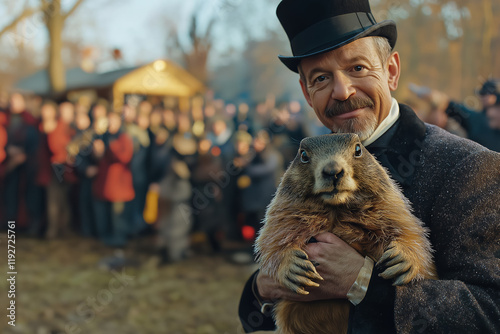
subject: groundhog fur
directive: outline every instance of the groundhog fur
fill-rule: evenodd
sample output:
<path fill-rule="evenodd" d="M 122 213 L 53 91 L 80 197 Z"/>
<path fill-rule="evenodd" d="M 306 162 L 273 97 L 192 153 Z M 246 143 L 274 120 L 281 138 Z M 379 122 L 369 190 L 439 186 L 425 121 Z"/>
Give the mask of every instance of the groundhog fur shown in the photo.
<path fill-rule="evenodd" d="M 399 188 L 373 156 L 363 147 L 357 134 L 333 134 L 307 138 L 302 141 L 297 155 L 285 173 L 274 197 L 267 209 L 264 223 L 255 242 L 255 253 L 262 272 L 274 278 L 284 286 L 300 294 L 308 294 L 304 287 L 321 285 L 321 278 L 305 253 L 304 248 L 311 237 L 323 232 L 333 233 L 357 250 L 361 255 L 370 257 L 379 265 L 384 265 L 385 271 L 380 275 L 385 279 L 394 279 L 393 285 L 401 285 L 424 278 L 437 279 L 430 243 L 427 238 L 428 232 L 421 221 L 412 214 L 409 202 Z M 347 333 L 350 302 L 346 300 L 328 300 L 312 302 L 293 302 L 284 300 L 276 303 L 273 311 L 278 333 L 316 334 L 321 333 Z"/>

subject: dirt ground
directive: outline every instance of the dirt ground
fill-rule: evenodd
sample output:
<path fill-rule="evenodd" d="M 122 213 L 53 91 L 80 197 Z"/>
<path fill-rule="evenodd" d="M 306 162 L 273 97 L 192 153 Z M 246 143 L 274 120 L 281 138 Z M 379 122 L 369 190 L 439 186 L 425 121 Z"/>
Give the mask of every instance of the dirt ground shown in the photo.
<path fill-rule="evenodd" d="M 66 333 L 119 334 L 149 334 L 164 333 L 209 334 L 213 333 L 224 334 L 243 333 L 237 314 L 238 302 L 244 283 L 255 268 L 254 264 L 241 265 L 232 263 L 223 255 L 209 256 L 199 250 L 184 262 L 158 267 L 159 259 L 153 250 L 152 241 L 146 237 L 132 243 L 124 250 L 125 267 L 118 265 L 113 270 L 102 265 L 103 259 L 117 253 L 113 250 L 105 247 L 95 240 L 73 237 L 63 240 L 42 240 L 18 236 L 16 242 L 16 327 L 10 326 L 6 317 L 8 282 L 4 277 L 0 282 L 1 310 L 0 333 L 55 334 Z M 4 233 L 0 241 L 0 259 L 1 277 L 7 276 L 6 238 Z"/>

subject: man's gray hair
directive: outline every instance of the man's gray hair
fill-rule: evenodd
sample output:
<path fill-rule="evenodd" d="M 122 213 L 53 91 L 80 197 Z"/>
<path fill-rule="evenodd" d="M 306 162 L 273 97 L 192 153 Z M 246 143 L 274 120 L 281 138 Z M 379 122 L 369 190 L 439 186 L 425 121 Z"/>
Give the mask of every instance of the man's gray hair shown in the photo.
<path fill-rule="evenodd" d="M 379 36 L 372 36 L 376 50 L 382 63 L 385 65 L 390 55 L 391 55 L 392 49 L 387 38 Z"/>
<path fill-rule="evenodd" d="M 387 38 L 379 36 L 369 36 L 373 41 L 377 53 L 383 65 L 385 65 L 390 56 L 392 52 L 392 49 Z M 300 76 L 300 79 L 305 83 L 307 83 L 307 81 L 302 70 L 300 62 L 297 67 L 298 67 L 298 71 Z"/>

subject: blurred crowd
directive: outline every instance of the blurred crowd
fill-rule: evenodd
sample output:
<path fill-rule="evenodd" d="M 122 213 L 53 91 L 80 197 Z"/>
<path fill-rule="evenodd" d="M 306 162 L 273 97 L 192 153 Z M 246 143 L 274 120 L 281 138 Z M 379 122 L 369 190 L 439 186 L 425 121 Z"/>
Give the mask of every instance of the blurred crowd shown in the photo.
<path fill-rule="evenodd" d="M 475 110 L 464 103 L 454 101 L 444 93 L 438 90 L 425 87 L 420 87 L 416 85 L 410 85 L 410 90 L 414 92 L 418 100 L 408 101 L 412 106 L 422 120 L 428 123 L 436 125 L 456 135 L 470 139 L 496 152 L 500 152 L 500 80 L 496 79 L 487 79 L 475 93 L 479 100 L 480 107 Z"/>
<path fill-rule="evenodd" d="M 76 234 L 98 239 L 110 247 L 124 248 L 130 240 L 143 235 L 152 235 L 163 262 L 178 261 L 188 256 L 193 234 L 202 235 L 205 243 L 214 252 L 221 251 L 226 240 L 251 244 L 282 174 L 296 154 L 300 141 L 303 137 L 329 133 L 311 113 L 305 113 L 300 103 L 295 101 L 277 104 L 272 95 L 264 102 L 251 106 L 244 103 L 237 105 L 208 97 L 193 99 L 190 107 L 178 107 L 159 99 L 135 96 L 117 111 L 104 99 L 54 102 L 37 97 L 0 93 L 0 227 L 5 230 L 8 220 L 15 220 L 19 231 L 32 236 L 50 239 Z M 500 151 L 500 95 L 496 81 L 486 81 L 479 93 L 484 110 L 474 111 L 451 100 L 445 94 L 423 87 L 410 87 L 418 98 L 428 104 L 427 109 L 412 103 L 421 118 L 461 136 L 468 137 L 493 150 Z"/>
<path fill-rule="evenodd" d="M 0 101 L 0 213 L 3 229 L 8 220 L 15 220 L 20 231 L 33 236 L 51 239 L 76 234 L 98 239 L 110 247 L 122 248 L 132 239 L 145 234 L 153 234 L 163 261 L 177 261 L 187 256 L 192 233 L 202 234 L 214 252 L 220 251 L 223 243 L 228 240 L 244 242 L 252 240 L 284 170 L 295 155 L 300 141 L 303 137 L 327 132 L 317 122 L 305 121 L 306 116 L 298 102 L 290 102 L 277 105 L 272 97 L 252 108 L 246 104 L 235 105 L 209 98 L 195 99 L 189 108 L 182 110 L 166 105 L 160 100 L 149 100 L 144 97 L 131 98 L 119 111 L 113 110 L 108 101 L 100 99 L 90 103 L 85 99 L 57 103 L 15 93 L 10 95 L 2 94 Z"/>

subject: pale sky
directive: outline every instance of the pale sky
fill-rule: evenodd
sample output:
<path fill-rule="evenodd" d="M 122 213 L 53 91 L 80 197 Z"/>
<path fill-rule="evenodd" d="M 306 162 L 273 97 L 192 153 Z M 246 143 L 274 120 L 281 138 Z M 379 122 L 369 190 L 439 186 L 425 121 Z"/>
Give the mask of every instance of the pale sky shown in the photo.
<path fill-rule="evenodd" d="M 279 26 L 274 11 L 279 0 L 123 0 L 86 0 L 66 23 L 65 36 L 78 41 L 85 46 L 97 46 L 103 54 L 108 54 L 113 47 L 121 49 L 126 65 L 134 65 L 151 61 L 166 56 L 167 29 L 169 25 L 176 25 L 180 31 L 187 32 L 190 14 L 195 11 L 200 15 L 202 27 L 207 24 L 209 17 L 216 17 L 217 23 L 214 28 L 214 34 L 217 36 L 215 50 L 224 52 L 232 48 L 237 49 L 244 47 L 243 31 L 257 38 L 264 36 L 267 29 L 275 29 Z M 47 34 L 40 14 L 31 17 L 18 27 L 17 36 L 37 50 L 42 50 L 47 42 Z M 0 19 L 0 29 L 12 19 L 12 14 L 21 12 L 24 1 L 10 0 L 0 0 L 0 17 L 9 19 Z M 71 7 L 75 0 L 62 0 L 63 9 Z M 12 42 L 12 36 L 3 36 L 0 44 Z M 40 0 L 29 0 L 34 7 Z"/>

